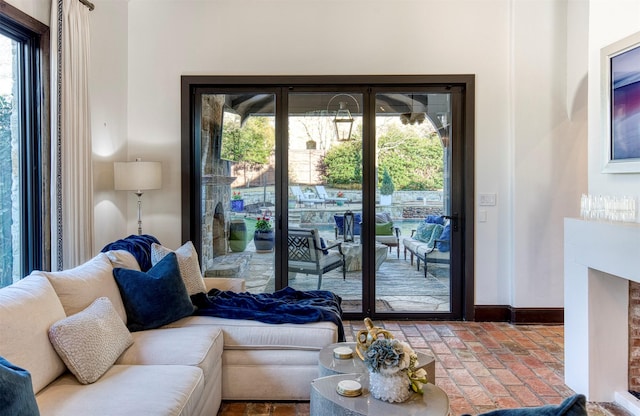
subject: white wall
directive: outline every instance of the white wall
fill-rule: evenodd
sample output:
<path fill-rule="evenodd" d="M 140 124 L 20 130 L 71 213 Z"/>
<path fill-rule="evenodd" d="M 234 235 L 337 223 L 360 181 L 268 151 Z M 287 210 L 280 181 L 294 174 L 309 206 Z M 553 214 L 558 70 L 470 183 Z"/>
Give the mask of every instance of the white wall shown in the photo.
<path fill-rule="evenodd" d="M 51 0 L 5 0 L 6 2 L 32 17 L 45 24 L 49 25 L 50 23 Z"/>
<path fill-rule="evenodd" d="M 127 147 L 129 135 L 127 129 L 127 96 L 128 10 L 128 1 L 112 0 L 95 2 L 96 8 L 90 14 L 92 52 L 90 85 L 94 180 L 94 217 L 95 237 L 94 246 L 98 251 L 108 243 L 137 232 L 127 228 L 127 218 L 136 219 L 136 196 L 132 193 L 121 191 L 114 191 L 113 172 L 113 162 L 129 160 Z"/>
<path fill-rule="evenodd" d="M 180 75 L 429 74 L 476 74 L 476 193 L 497 193 L 497 206 L 486 208 L 488 221 L 476 224 L 476 304 L 562 307 L 562 217 L 578 215 L 579 194 L 584 191 L 584 120 L 579 116 L 584 97 L 578 69 L 572 77 L 571 97 L 567 96 L 567 2 L 551 0 L 402 0 L 351 0 L 339 2 L 284 0 L 132 0 L 127 3 L 98 0 L 92 18 L 94 72 L 92 102 L 95 147 L 111 148 L 111 153 L 96 156 L 96 162 L 140 158 L 163 161 L 163 189 L 144 194 L 143 230 L 157 236 L 166 246 L 180 246 Z M 106 180 L 96 206 L 96 248 L 126 233 L 136 232 L 135 198 L 109 194 Z M 120 146 L 126 135 L 126 151 Z M 123 54 L 125 38 L 127 54 Z"/>
<path fill-rule="evenodd" d="M 640 174 L 607 174 L 601 172 L 606 157 L 605 152 L 605 134 L 602 117 L 600 81 L 601 77 L 600 58 L 600 49 L 627 36 L 640 31 L 640 0 L 590 0 L 589 39 L 589 126 L 589 157 L 588 161 L 589 181 L 589 192 L 593 194 L 612 195 L 635 195 L 637 202 L 640 198 Z"/>

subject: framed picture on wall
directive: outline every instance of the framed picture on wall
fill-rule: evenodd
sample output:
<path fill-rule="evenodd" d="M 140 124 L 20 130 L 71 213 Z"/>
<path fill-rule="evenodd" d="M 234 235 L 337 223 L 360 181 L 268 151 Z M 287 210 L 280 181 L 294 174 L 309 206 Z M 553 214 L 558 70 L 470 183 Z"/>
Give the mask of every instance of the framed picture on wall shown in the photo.
<path fill-rule="evenodd" d="M 629 173 L 640 172 L 640 31 L 601 49 L 602 79 L 602 94 L 605 155 L 606 159 L 604 165 L 603 172 L 610 173 Z"/>

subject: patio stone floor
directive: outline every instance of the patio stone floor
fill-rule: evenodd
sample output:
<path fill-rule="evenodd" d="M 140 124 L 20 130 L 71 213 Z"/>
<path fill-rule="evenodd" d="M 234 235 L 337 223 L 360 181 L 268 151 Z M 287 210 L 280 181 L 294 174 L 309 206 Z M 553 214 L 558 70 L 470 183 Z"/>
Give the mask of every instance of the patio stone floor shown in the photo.
<path fill-rule="evenodd" d="M 387 306 L 396 311 L 449 311 L 449 265 L 429 265 L 427 278 L 424 277 L 423 269 L 417 270 L 415 264 L 411 267 L 409 259 L 404 260 L 402 252 L 398 260 L 394 249 L 388 254 L 387 258 L 382 264 L 376 275 L 377 280 L 376 285 L 377 294 L 376 298 L 383 301 Z M 245 279 L 247 291 L 254 293 L 271 292 L 275 290 L 275 277 L 273 263 L 273 253 L 260 253 L 252 252 L 252 242 L 247 247 L 247 252 L 251 253 L 251 258 L 248 266 L 241 277 Z M 337 269 L 323 275 L 321 290 L 330 290 L 342 297 L 345 304 L 345 311 L 349 311 L 350 304 L 359 309 L 357 302 L 361 299 L 362 287 L 362 271 L 348 272 L 344 281 L 341 269 Z M 289 277 L 289 286 L 299 290 L 317 290 L 318 277 L 314 275 L 297 274 Z"/>

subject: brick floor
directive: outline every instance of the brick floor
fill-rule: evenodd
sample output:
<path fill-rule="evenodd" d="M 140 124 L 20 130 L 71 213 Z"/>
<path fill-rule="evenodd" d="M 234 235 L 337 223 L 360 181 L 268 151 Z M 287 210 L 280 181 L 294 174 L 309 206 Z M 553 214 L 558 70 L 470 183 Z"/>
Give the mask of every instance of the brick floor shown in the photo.
<path fill-rule="evenodd" d="M 449 395 L 451 406 L 451 415 L 477 414 L 499 408 L 508 408 L 557 404 L 574 393 L 563 382 L 563 365 L 564 343 L 563 326 L 512 325 L 505 323 L 493 323 L 421 321 L 379 321 L 374 324 L 390 330 L 396 338 L 406 341 L 417 351 L 430 352 L 436 357 L 436 384 Z M 309 402 L 281 403 L 253 403 L 224 401 L 217 416 L 285 416 L 309 416 Z M 625 411 L 612 404 L 588 403 L 589 415 L 608 415 L 619 416 L 628 415 Z M 354 341 L 355 334 L 364 327 L 362 321 L 345 321 L 346 341 Z"/>

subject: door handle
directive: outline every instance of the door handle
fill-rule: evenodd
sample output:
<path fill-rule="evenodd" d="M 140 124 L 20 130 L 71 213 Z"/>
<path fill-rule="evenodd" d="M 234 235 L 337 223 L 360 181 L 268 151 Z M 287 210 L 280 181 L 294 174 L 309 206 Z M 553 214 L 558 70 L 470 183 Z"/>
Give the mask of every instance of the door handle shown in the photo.
<path fill-rule="evenodd" d="M 443 217 L 450 220 L 452 225 L 452 230 L 456 232 L 459 230 L 458 222 L 459 218 L 458 213 L 453 213 L 451 216 L 443 215 Z"/>

